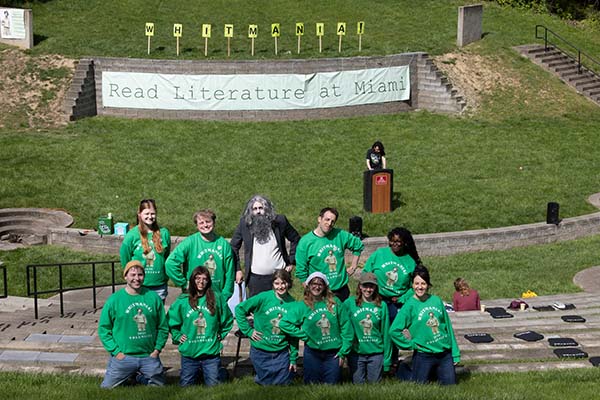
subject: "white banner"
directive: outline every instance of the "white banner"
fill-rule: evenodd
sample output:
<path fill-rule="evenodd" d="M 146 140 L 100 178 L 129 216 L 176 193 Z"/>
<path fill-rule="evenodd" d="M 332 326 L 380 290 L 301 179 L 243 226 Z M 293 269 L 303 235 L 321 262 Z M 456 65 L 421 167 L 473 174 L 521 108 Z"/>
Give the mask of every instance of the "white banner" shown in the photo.
<path fill-rule="evenodd" d="M 145 109 L 186 110 L 283 110 L 325 108 L 379 103 L 408 100 L 410 96 L 409 66 L 393 67 L 307 74 L 251 74 L 229 75 L 187 75 L 102 71 L 102 101 L 104 107 Z"/>

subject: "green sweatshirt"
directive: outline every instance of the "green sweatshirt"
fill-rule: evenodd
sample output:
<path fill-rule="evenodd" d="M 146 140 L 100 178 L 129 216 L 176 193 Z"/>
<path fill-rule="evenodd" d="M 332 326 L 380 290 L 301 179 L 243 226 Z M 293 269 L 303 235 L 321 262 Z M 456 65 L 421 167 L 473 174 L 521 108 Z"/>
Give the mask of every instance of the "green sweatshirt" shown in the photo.
<path fill-rule="evenodd" d="M 166 261 L 166 272 L 170 279 L 179 287 L 185 288 L 194 268 L 200 266 L 204 266 L 208 268 L 211 274 L 212 282 L 212 288 L 216 291 L 220 292 L 226 302 L 232 295 L 234 290 L 235 270 L 235 263 L 232 249 L 228 242 L 222 237 L 217 235 L 214 241 L 210 242 L 204 240 L 199 231 L 183 240 L 174 250 Z"/>
<path fill-rule="evenodd" d="M 120 352 L 130 356 L 139 357 L 147 357 L 155 350 L 161 351 L 168 339 L 168 326 L 162 301 L 156 293 L 142 286 L 140 294 L 132 295 L 128 294 L 125 288 L 121 289 L 110 296 L 102 309 L 98 327 L 98 335 L 105 349 L 114 356 Z"/>
<path fill-rule="evenodd" d="M 238 326 L 243 333 L 250 338 L 251 346 L 264 351 L 273 352 L 284 350 L 289 346 L 290 350 L 290 364 L 296 364 L 298 353 L 298 339 L 286 336 L 280 329 L 279 324 L 283 317 L 286 315 L 291 304 L 294 304 L 295 300 L 289 293 L 285 295 L 283 299 L 279 299 L 274 291 L 270 290 L 256 295 L 239 304 L 235 310 L 236 319 Z M 258 341 L 251 340 L 252 332 L 255 330 L 262 333 L 262 339 Z M 254 328 L 251 327 L 247 319 L 251 313 L 254 317 Z"/>
<path fill-rule="evenodd" d="M 353 328 L 354 336 L 352 347 L 352 352 L 359 355 L 384 354 L 384 360 L 383 366 L 385 371 L 389 371 L 391 364 L 392 348 L 391 340 L 389 334 L 389 320 L 387 304 L 382 301 L 379 307 L 372 303 L 363 301 L 360 307 L 356 305 L 356 296 L 351 296 L 343 303 L 346 309 Z"/>
<path fill-rule="evenodd" d="M 326 302 L 321 301 L 314 304 L 314 310 L 310 308 L 302 301 L 298 301 L 290 305 L 287 313 L 280 323 L 281 330 L 291 336 L 304 340 L 306 345 L 315 350 L 338 350 L 337 357 L 345 357 L 350 351 L 354 334 L 352 328 L 347 312 L 339 299 L 335 297 L 335 304 L 333 308 L 333 313 L 328 310 Z"/>
<path fill-rule="evenodd" d="M 120 260 L 123 267 L 131 260 L 137 260 L 141 262 L 145 270 L 144 286 L 160 286 L 168 283 L 168 277 L 165 271 L 165 261 L 168 257 L 170 253 L 171 240 L 169 231 L 165 228 L 160 228 L 161 241 L 163 248 L 162 253 L 158 253 L 155 249 L 152 239 L 152 232 L 148 232 L 148 240 L 152 250 L 145 256 L 143 252 L 143 248 L 140 236 L 139 226 L 135 226 L 132 230 L 127 233 L 120 248 Z"/>
<path fill-rule="evenodd" d="M 390 334 L 393 342 L 400 348 L 411 350 L 415 350 L 425 353 L 440 353 L 446 350 L 451 350 L 453 359 L 455 363 L 460 362 L 460 352 L 453 331 L 451 321 L 448 315 L 441 299 L 434 295 L 430 295 L 427 300 L 421 301 L 414 297 L 409 298 L 399 311 L 390 329 Z M 404 329 L 408 329 L 411 336 L 410 340 L 405 337 L 402 332 Z"/>
<path fill-rule="evenodd" d="M 303 282 L 304 282 L 311 273 L 317 271 L 324 273 L 328 277 L 330 290 L 337 290 L 345 286 L 348 282 L 349 278 L 346 270 L 344 254 L 346 249 L 350 250 L 352 254 L 357 256 L 361 254 L 364 246 L 360 239 L 346 231 L 337 228 L 333 228 L 326 237 L 319 237 L 312 231 L 305 235 L 301 238 L 296 249 L 296 277 Z"/>
<path fill-rule="evenodd" d="M 398 297 L 397 303 L 405 303 L 409 297 L 413 296 L 414 293 L 411 286 L 411 275 L 414 271 L 415 267 L 415 262 L 411 256 L 407 254 L 402 256 L 398 256 L 394 254 L 390 247 L 384 247 L 377 250 L 369 257 L 364 267 L 363 272 L 371 272 L 375 274 L 377 278 L 380 294 L 385 297 Z"/>
<path fill-rule="evenodd" d="M 225 300 L 216 295 L 215 312 L 212 316 L 206 305 L 206 296 L 199 298 L 195 310 L 189 305 L 189 295 L 181 295 L 171 306 L 168 312 L 168 323 L 174 344 L 179 344 L 178 349 L 183 356 L 194 358 L 202 356 L 218 356 L 223 346 L 222 341 L 232 329 L 233 323 L 233 316 Z M 180 339 L 184 333 L 187 337 L 186 342 L 180 343 Z"/>

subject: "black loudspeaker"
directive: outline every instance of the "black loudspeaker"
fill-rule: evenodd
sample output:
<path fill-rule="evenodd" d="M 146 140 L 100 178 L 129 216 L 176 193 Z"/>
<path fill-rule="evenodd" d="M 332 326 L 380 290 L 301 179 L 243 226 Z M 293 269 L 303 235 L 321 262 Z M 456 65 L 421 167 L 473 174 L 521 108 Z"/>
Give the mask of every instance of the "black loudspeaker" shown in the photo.
<path fill-rule="evenodd" d="M 549 202 L 547 205 L 547 224 L 553 224 L 558 225 L 560 221 L 559 216 L 559 204 L 555 202 Z"/>
<path fill-rule="evenodd" d="M 349 232 L 354 235 L 362 239 L 363 236 L 362 232 L 363 222 L 362 218 L 358 216 L 354 216 L 349 219 Z"/>

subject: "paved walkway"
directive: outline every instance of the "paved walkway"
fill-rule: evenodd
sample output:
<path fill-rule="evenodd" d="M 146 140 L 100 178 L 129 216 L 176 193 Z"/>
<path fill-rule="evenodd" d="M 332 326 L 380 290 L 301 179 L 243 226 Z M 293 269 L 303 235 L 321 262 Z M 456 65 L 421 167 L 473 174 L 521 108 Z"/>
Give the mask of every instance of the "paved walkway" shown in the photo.
<path fill-rule="evenodd" d="M 557 358 L 547 338 L 573 338 L 578 344 L 577 348 L 586 352 L 589 357 L 600 356 L 600 266 L 581 271 L 574 278 L 574 282 L 581 286 L 584 291 L 576 294 L 541 296 L 526 300 L 530 306 L 547 306 L 557 302 L 574 304 L 577 309 L 566 311 L 557 310 L 542 312 L 530 309 L 525 311 L 510 311 L 514 318 L 494 319 L 488 313 L 479 311 L 451 313 L 457 340 L 461 349 L 463 368 L 466 372 L 492 371 L 543 370 L 557 368 L 580 368 L 593 366 L 586 358 Z M 78 373 L 99 376 L 103 375 L 107 356 L 97 336 L 96 331 L 100 310 L 93 310 L 91 290 L 81 290 L 64 294 L 64 315 L 60 317 L 60 306 L 58 297 L 39 301 L 40 319 L 34 320 L 33 299 L 13 297 L 0 300 L 0 370 L 11 370 Z M 171 378 L 176 381 L 180 361 L 176 346 L 168 343 L 161 356 Z M 233 369 L 238 339 L 234 335 L 235 327 L 224 341 L 223 362 L 229 370 Z M 240 363 L 236 372 L 236 376 L 251 373 L 248 357 L 248 340 L 241 340 Z M 493 343 L 475 344 L 470 342 L 463 336 L 470 333 L 489 333 L 494 339 Z M 528 330 L 535 331 L 543 335 L 545 339 L 535 342 L 528 342 L 515 338 L 513 334 Z M 513 299 L 483 300 L 487 307 L 507 307 Z M 570 323 L 562 321 L 561 316 L 575 314 L 586 319 L 584 323 Z M 98 304 L 102 305 L 111 292 L 110 288 L 97 291 Z M 167 305 L 171 304 L 178 295 L 178 290 L 172 289 L 167 300 Z"/>

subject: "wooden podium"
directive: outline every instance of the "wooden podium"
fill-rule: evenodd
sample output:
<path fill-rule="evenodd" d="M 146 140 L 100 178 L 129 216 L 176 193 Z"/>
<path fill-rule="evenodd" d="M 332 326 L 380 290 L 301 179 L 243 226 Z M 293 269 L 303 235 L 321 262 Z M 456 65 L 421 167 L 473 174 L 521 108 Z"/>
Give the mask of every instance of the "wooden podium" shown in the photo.
<path fill-rule="evenodd" d="M 393 177 L 393 170 L 389 169 L 383 169 L 379 170 L 369 170 L 364 172 L 364 210 L 373 213 L 384 213 L 392 211 Z"/>

